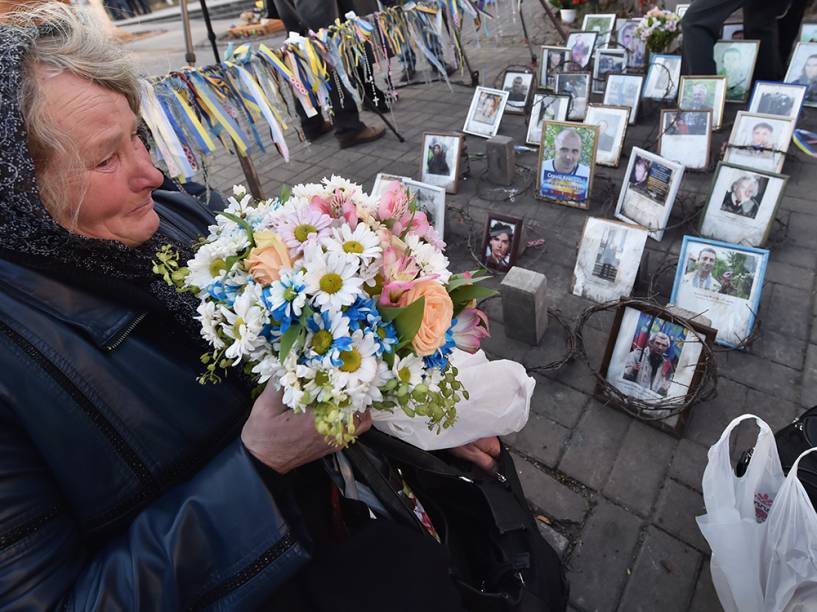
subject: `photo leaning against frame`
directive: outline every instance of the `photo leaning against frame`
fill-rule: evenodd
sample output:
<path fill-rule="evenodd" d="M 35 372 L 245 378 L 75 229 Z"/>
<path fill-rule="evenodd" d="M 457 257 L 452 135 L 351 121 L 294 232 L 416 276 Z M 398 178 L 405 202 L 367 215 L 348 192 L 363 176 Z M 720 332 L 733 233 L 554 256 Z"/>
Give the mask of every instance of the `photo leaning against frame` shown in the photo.
<path fill-rule="evenodd" d="M 461 171 L 461 164 L 462 150 L 464 138 L 462 134 L 447 132 L 426 132 L 423 136 L 420 163 L 420 179 L 423 183 L 443 187 L 447 193 L 455 194 L 458 190 Z"/>
<path fill-rule="evenodd" d="M 590 217 L 586 220 L 578 248 L 577 257 L 573 275 L 572 294 L 601 303 L 617 299 L 623 296 L 629 296 L 635 282 L 647 238 L 647 230 L 634 225 L 600 218 Z"/>
<path fill-rule="evenodd" d="M 481 249 L 480 262 L 487 267 L 502 273 L 506 272 L 515 265 L 522 248 L 521 241 L 524 235 L 522 219 L 510 216 L 497 214 L 491 214 L 486 222 Z"/>
<path fill-rule="evenodd" d="M 616 31 L 616 41 L 618 46 L 625 49 L 627 58 L 627 68 L 637 70 L 643 69 L 645 65 L 646 51 L 646 43 L 637 35 L 637 28 L 643 19 L 637 18 L 635 19 L 621 19 L 617 20 Z"/>
<path fill-rule="evenodd" d="M 652 54 L 644 83 L 643 98 L 665 101 L 674 100 L 677 95 L 680 81 L 682 57 L 678 55 Z"/>
<path fill-rule="evenodd" d="M 569 33 L 565 46 L 571 50 L 570 61 L 572 64 L 570 71 L 580 71 L 586 69 L 592 59 L 598 35 L 594 32 L 578 31 Z"/>
<path fill-rule="evenodd" d="M 788 177 L 784 175 L 765 172 L 721 161 L 716 169 L 699 229 L 702 236 L 735 244 L 759 247 L 764 246 L 768 239 L 776 213 L 783 196 Z"/>
<path fill-rule="evenodd" d="M 640 401 L 641 418 L 650 424 L 677 436 L 682 434 L 689 412 L 688 408 L 679 413 L 677 409 L 696 394 L 703 376 L 704 346 L 711 347 L 715 339 L 715 330 L 699 323 L 687 320 L 682 323 L 665 310 L 645 303 L 627 303 L 622 301 L 617 308 L 599 373 L 607 383 L 625 396 Z M 600 400 L 618 407 L 621 400 L 604 389 L 603 385 L 597 384 L 596 395 Z"/>
<path fill-rule="evenodd" d="M 335 175 L 319 184 L 297 185 L 276 199 L 257 201 L 239 185 L 189 262 L 181 262 L 170 244 L 157 251 L 154 271 L 168 283 L 197 296 L 201 333 L 211 348 L 204 359 L 200 383 L 219 382 L 230 368 L 239 368 L 257 384 L 271 383 L 283 391 L 283 404 L 295 412 L 311 412 L 317 432 L 341 447 L 354 442 L 355 414 L 371 409 L 375 423 L 395 411 L 410 416 L 417 430 L 456 428 L 458 403 L 468 397 L 449 362 L 455 345 L 477 349 L 474 341 L 487 334 L 485 314 L 470 308 L 474 300 L 495 293 L 475 284 L 473 275 L 451 274 L 441 239 L 405 187 L 393 181 L 381 198 L 371 198 L 357 185 Z"/>
<path fill-rule="evenodd" d="M 667 159 L 684 165 L 687 170 L 708 170 L 710 166 L 711 131 L 711 111 L 684 111 L 677 109 L 661 109 L 660 124 L 659 155 Z"/>
<path fill-rule="evenodd" d="M 682 110 L 708 110 L 712 112 L 712 128 L 715 132 L 722 127 L 722 123 L 725 104 L 726 86 L 726 78 L 721 76 L 681 76 L 678 97 L 678 107 Z"/>
<path fill-rule="evenodd" d="M 629 118 L 630 108 L 625 106 L 613 106 L 589 104 L 584 123 L 590 125 L 598 125 L 599 133 L 596 154 L 596 163 L 603 166 L 618 167 Z"/>
<path fill-rule="evenodd" d="M 794 128 L 794 120 L 778 116 L 749 113 L 745 111 L 738 111 L 728 143 L 724 161 L 753 168 L 759 170 L 778 173 L 782 171 Z"/>
<path fill-rule="evenodd" d="M 769 250 L 684 235 L 670 302 L 684 309 L 705 315 L 717 331 L 717 343 L 734 348 L 742 346 L 752 334 L 759 306 L 769 254 Z"/>
<path fill-rule="evenodd" d="M 726 102 L 732 102 L 745 103 L 751 90 L 752 78 L 759 49 L 760 42 L 756 40 L 722 40 L 715 43 L 713 53 L 716 66 L 716 74 L 725 77 L 727 82 L 726 93 Z"/>
<path fill-rule="evenodd" d="M 416 206 L 416 210 L 425 214 L 426 221 L 432 225 L 440 238 L 444 238 L 445 202 L 445 189 L 441 187 L 406 178 L 401 183 L 407 190 L 414 199 Z"/>
<path fill-rule="evenodd" d="M 807 86 L 800 84 L 790 84 L 767 81 L 756 81 L 753 89 L 748 108 L 748 112 L 778 116 L 793 120 L 795 124 L 799 117 L 807 91 Z"/>
<path fill-rule="evenodd" d="M 615 213 L 616 218 L 641 226 L 649 230 L 649 236 L 656 241 L 661 241 L 684 173 L 684 166 L 638 147 L 632 147 L 627 165 Z"/>
<path fill-rule="evenodd" d="M 786 75 L 784 79 L 785 83 L 802 85 L 806 86 L 806 91 L 803 104 L 806 106 L 817 107 L 817 42 L 798 42 L 791 57 Z"/>
<path fill-rule="evenodd" d="M 547 120 L 564 121 L 567 119 L 567 114 L 570 102 L 570 97 L 565 95 L 535 93 L 531 110 L 526 137 L 526 143 L 532 145 L 539 146 L 541 141 L 543 121 Z"/>
<path fill-rule="evenodd" d="M 396 182 L 400 183 L 410 178 L 408 177 L 386 173 L 377 173 L 371 192 L 371 197 L 380 198 L 392 182 Z"/>
<path fill-rule="evenodd" d="M 605 89 L 603 100 L 604 105 L 613 106 L 625 106 L 630 108 L 629 124 L 633 126 L 636 122 L 644 78 L 642 75 L 621 75 L 613 74 L 608 76 Z"/>
<path fill-rule="evenodd" d="M 591 77 L 590 73 L 583 72 L 581 73 L 561 73 L 556 76 L 556 93 L 569 96 L 570 100 L 567 118 L 572 121 L 581 121 L 585 116 L 590 94 L 590 83 Z"/>
<path fill-rule="evenodd" d="M 582 26 L 581 30 L 597 33 L 596 48 L 606 47 L 610 42 L 615 31 L 616 14 L 585 14 L 583 18 Z"/>
<path fill-rule="evenodd" d="M 509 70 L 504 73 L 502 89 L 509 94 L 505 109 L 505 112 L 515 114 L 524 114 L 531 98 L 531 95 L 534 89 L 534 73 L 527 71 Z"/>
<path fill-rule="evenodd" d="M 571 70 L 571 51 L 568 47 L 545 46 L 541 47 L 540 69 L 538 83 L 539 89 L 555 90 L 555 77 L 557 73 Z"/>
<path fill-rule="evenodd" d="M 595 167 L 594 163 L 598 138 L 598 127 L 579 123 L 550 121 L 544 121 L 539 156 L 535 197 L 547 201 L 574 207 L 588 209 Z"/>
<path fill-rule="evenodd" d="M 462 132 L 489 139 L 497 134 L 509 95 L 507 91 L 478 86 L 475 91 Z"/>
<path fill-rule="evenodd" d="M 626 51 L 622 48 L 611 48 L 609 49 L 598 49 L 595 56 L 591 91 L 595 94 L 603 94 L 605 88 L 607 77 L 612 74 L 622 74 L 626 72 Z"/>

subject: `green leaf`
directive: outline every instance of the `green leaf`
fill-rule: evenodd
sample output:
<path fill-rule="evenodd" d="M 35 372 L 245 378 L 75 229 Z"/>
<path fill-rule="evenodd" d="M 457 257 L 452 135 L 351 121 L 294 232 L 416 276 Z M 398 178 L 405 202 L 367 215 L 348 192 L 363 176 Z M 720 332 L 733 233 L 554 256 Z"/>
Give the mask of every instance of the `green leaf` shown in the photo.
<path fill-rule="evenodd" d="M 302 329 L 299 325 L 291 325 L 283 335 L 281 339 L 279 358 L 279 362 L 283 363 L 301 333 Z"/>
<path fill-rule="evenodd" d="M 499 294 L 496 290 L 487 287 L 483 287 L 476 285 L 466 285 L 468 286 L 463 286 L 450 293 L 450 296 L 455 305 L 468 303 L 472 300 L 479 300 Z"/>
<path fill-rule="evenodd" d="M 477 276 L 477 272 L 473 272 L 471 279 L 467 278 L 460 274 L 452 276 L 447 286 L 446 287 L 448 292 L 451 293 L 462 286 L 466 286 L 480 282 L 492 277 L 488 276 Z"/>
<path fill-rule="evenodd" d="M 384 350 L 383 354 L 383 358 L 385 362 L 389 368 L 390 369 L 394 366 L 395 358 L 395 354 L 392 350 L 392 352 L 385 352 Z"/>
<path fill-rule="evenodd" d="M 245 220 L 231 213 L 225 212 L 223 211 L 218 214 L 224 217 L 237 224 L 244 229 L 248 236 L 251 246 L 255 246 L 255 242 L 254 237 L 253 230 L 250 224 Z"/>
<path fill-rule="evenodd" d="M 400 342 L 398 349 L 408 344 L 412 341 L 420 327 L 423 318 L 425 302 L 425 298 L 422 297 L 404 308 L 393 321 L 395 327 L 397 331 Z"/>
<path fill-rule="evenodd" d="M 405 311 L 405 308 L 401 307 L 393 307 L 381 305 L 378 304 L 377 307 L 382 319 L 386 322 L 390 322 L 396 319 L 401 313 Z"/>
<path fill-rule="evenodd" d="M 288 185 L 283 185 L 279 193 L 279 199 L 281 203 L 287 202 L 290 198 L 292 194 L 292 188 Z"/>

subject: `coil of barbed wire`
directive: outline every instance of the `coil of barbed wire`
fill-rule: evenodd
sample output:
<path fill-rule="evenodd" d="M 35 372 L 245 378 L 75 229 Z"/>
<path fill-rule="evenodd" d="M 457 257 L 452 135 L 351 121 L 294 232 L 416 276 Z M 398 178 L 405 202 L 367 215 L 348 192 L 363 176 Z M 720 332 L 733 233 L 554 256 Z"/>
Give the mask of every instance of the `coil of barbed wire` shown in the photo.
<path fill-rule="evenodd" d="M 690 320 L 670 312 L 656 302 L 633 298 L 623 298 L 589 307 L 578 316 L 574 332 L 577 344 L 576 351 L 577 357 L 581 358 L 597 380 L 596 393 L 609 403 L 641 420 L 648 421 L 659 421 L 682 413 L 695 404 L 714 397 L 717 387 L 717 368 L 713 350 L 707 344 L 699 333 L 694 330 L 694 323 Z M 690 330 L 702 347 L 697 366 L 697 380 L 693 377 L 696 384 L 683 396 L 650 401 L 629 396 L 611 384 L 606 378 L 591 362 L 584 347 L 583 330 L 588 320 L 598 313 L 613 311 L 630 305 L 638 309 L 648 307 L 662 319 Z"/>
<path fill-rule="evenodd" d="M 574 359 L 576 354 L 577 346 L 576 337 L 573 330 L 573 326 L 565 319 L 559 309 L 548 308 L 548 316 L 551 321 L 555 321 L 563 330 L 564 338 L 565 352 L 563 356 L 559 359 L 540 365 L 526 367 L 527 373 L 532 373 L 543 374 L 549 372 L 555 372 Z"/>

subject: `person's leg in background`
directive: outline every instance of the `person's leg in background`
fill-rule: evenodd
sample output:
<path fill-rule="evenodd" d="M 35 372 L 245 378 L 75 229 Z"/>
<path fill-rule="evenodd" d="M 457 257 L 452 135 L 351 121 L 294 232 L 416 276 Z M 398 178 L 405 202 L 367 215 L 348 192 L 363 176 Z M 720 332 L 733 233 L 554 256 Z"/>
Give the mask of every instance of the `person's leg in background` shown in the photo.
<path fill-rule="evenodd" d="M 695 75 L 710 75 L 715 74 L 715 65 L 713 51 L 715 42 L 720 38 L 722 25 L 729 16 L 744 4 L 747 0 L 694 0 L 687 11 L 682 20 L 683 44 L 683 56 L 686 74 Z M 773 0 L 764 0 L 770 2 Z"/>
<path fill-rule="evenodd" d="M 788 63 L 789 57 L 798 38 L 801 23 L 806 9 L 812 0 L 792 0 L 785 11 L 781 10 L 785 7 L 785 2 L 779 7 L 778 16 L 778 36 L 780 59 L 784 66 Z"/>
<path fill-rule="evenodd" d="M 781 3 L 767 0 L 748 0 L 743 8 L 744 22 L 744 38 L 748 40 L 760 40 L 760 46 L 754 74 L 754 79 L 777 81 L 782 79 L 784 75 L 784 69 L 780 54 L 780 48 L 777 17 L 782 13 Z"/>

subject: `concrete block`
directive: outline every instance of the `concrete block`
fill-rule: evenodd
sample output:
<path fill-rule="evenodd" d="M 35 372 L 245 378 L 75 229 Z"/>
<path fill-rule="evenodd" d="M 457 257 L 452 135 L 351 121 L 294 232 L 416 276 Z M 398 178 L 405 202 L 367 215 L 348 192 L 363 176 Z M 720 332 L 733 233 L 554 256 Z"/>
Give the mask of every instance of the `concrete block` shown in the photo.
<path fill-rule="evenodd" d="M 507 136 L 498 135 L 489 139 L 486 144 L 487 162 L 487 176 L 489 181 L 495 184 L 509 186 L 513 183 L 515 172 L 515 153 L 513 147 L 513 139 Z"/>
<path fill-rule="evenodd" d="M 510 338 L 524 342 L 534 346 L 538 345 L 547 328 L 548 317 L 547 310 L 547 279 L 543 274 L 515 266 L 508 271 L 502 282 L 500 288 L 503 306 L 503 319 L 506 335 Z"/>

